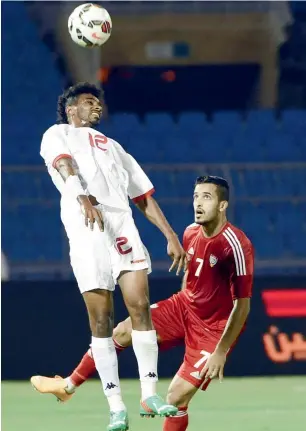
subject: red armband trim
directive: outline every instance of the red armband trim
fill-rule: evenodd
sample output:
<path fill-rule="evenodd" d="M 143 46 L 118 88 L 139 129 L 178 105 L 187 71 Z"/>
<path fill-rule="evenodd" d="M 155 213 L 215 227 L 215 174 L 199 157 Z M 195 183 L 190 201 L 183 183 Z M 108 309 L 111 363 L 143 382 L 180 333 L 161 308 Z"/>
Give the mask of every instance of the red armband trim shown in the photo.
<path fill-rule="evenodd" d="M 55 158 L 52 164 L 53 167 L 56 168 L 56 165 L 57 161 L 58 161 L 63 158 L 68 158 L 72 159 L 71 155 L 67 154 L 61 154 Z"/>
<path fill-rule="evenodd" d="M 147 192 L 146 193 L 134 198 L 132 198 L 132 199 L 134 203 L 138 203 L 139 201 L 143 200 L 148 197 L 152 195 L 155 191 L 155 189 L 153 188 Z"/>

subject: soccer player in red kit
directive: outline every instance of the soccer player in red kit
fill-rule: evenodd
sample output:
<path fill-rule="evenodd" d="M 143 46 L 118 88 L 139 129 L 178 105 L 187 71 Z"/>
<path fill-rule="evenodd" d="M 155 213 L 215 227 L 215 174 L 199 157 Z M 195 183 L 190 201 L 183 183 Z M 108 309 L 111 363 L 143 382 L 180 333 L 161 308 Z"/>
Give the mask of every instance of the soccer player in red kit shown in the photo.
<path fill-rule="evenodd" d="M 250 300 L 253 282 L 254 255 L 252 244 L 245 234 L 227 221 L 226 212 L 229 201 L 229 186 L 225 179 L 213 176 L 197 177 L 193 198 L 195 222 L 186 228 L 183 239 L 183 245 L 187 255 L 188 265 L 180 292 L 165 300 L 152 305 L 152 318 L 158 337 L 160 348 L 165 349 L 184 343 L 186 348 L 183 363 L 172 381 L 168 390 L 167 402 L 179 408 L 178 416 L 165 418 L 163 431 L 185 431 L 188 426 L 188 405 L 198 389 L 206 390 L 211 380 L 216 377 L 222 380 L 224 366 L 228 354 L 234 346 L 245 325 L 250 308 Z M 84 382 L 96 369 L 89 350 L 71 376 L 66 379 L 35 376 L 31 380 L 36 389 L 44 393 L 53 393 L 59 400 L 66 401 L 80 384 Z M 122 350 L 131 344 L 131 327 L 130 318 L 115 327 L 113 335 L 117 350 Z M 143 405 L 143 415 L 151 415 L 147 406 Z"/>

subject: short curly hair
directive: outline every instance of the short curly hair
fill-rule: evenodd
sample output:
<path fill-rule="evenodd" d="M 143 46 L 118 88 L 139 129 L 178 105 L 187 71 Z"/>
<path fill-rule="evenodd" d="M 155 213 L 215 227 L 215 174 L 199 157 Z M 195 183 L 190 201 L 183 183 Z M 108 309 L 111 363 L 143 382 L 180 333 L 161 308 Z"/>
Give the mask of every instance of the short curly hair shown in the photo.
<path fill-rule="evenodd" d="M 96 97 L 100 99 L 103 95 L 102 89 L 101 89 L 94 85 L 87 82 L 80 82 L 75 85 L 70 87 L 66 90 L 64 92 L 58 99 L 57 110 L 57 122 L 60 124 L 68 124 L 68 120 L 66 112 L 66 107 L 76 102 L 78 96 L 82 94 L 91 94 Z"/>

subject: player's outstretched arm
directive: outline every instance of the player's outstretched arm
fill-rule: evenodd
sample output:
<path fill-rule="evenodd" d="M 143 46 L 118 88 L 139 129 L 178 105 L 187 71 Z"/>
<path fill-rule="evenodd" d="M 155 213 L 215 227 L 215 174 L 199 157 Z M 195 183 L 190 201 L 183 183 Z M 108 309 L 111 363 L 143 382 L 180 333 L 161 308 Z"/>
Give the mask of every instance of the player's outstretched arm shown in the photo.
<path fill-rule="evenodd" d="M 236 340 L 240 333 L 245 323 L 247 318 L 250 311 L 250 298 L 249 297 L 245 298 L 239 298 L 234 301 L 234 306 L 228 320 L 222 336 L 216 348 L 218 351 L 227 353 L 230 348 Z"/>
<path fill-rule="evenodd" d="M 77 199 L 81 206 L 85 217 L 85 224 L 86 226 L 90 225 L 91 230 L 93 230 L 95 221 L 98 225 L 100 230 L 103 231 L 103 220 L 101 212 L 92 205 L 90 198 L 86 194 L 82 186 L 79 178 L 74 168 L 72 163 L 72 159 L 67 157 L 60 158 L 55 164 L 55 167 L 65 182 L 66 190 L 69 194 Z"/>
<path fill-rule="evenodd" d="M 177 267 L 177 276 L 184 269 L 185 265 L 185 253 L 176 234 L 173 230 L 162 211 L 155 199 L 151 196 L 149 196 L 136 203 L 136 205 L 150 222 L 157 226 L 164 235 L 168 241 L 167 250 L 168 255 L 172 258 L 173 262 L 169 270 L 170 271 Z"/>
<path fill-rule="evenodd" d="M 254 263 L 254 256 L 253 247 L 249 240 L 245 237 L 239 239 L 236 237 L 238 243 L 234 246 L 230 243 L 231 247 L 228 262 L 230 269 L 232 284 L 231 288 L 234 305 L 221 338 L 218 343 L 215 350 L 206 363 L 202 371 L 202 375 L 207 380 L 218 376 L 221 382 L 223 378 L 223 371 L 227 354 L 229 350 L 238 337 L 245 323 L 250 310 L 250 299 L 253 285 Z M 239 259 L 235 259 L 237 252 Z"/>
<path fill-rule="evenodd" d="M 207 361 L 201 373 L 202 376 L 206 376 L 205 381 L 218 377 L 221 382 L 223 378 L 223 372 L 227 354 L 229 350 L 238 337 L 245 323 L 250 310 L 250 298 L 239 298 L 234 301 L 234 306 L 228 320 L 222 336 L 215 350 Z"/>

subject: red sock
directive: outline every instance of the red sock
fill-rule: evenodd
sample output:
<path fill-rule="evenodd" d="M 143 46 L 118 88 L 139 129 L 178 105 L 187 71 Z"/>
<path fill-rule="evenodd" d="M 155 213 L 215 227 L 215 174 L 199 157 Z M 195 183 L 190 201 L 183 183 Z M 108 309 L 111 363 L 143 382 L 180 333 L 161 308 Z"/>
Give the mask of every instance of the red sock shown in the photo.
<path fill-rule="evenodd" d="M 127 348 L 121 345 L 113 338 L 113 340 L 117 354 L 118 355 L 124 350 Z"/>
<path fill-rule="evenodd" d="M 93 359 L 90 355 L 90 349 L 83 357 L 81 361 L 77 367 L 73 372 L 70 377 L 70 378 L 72 382 L 75 386 L 79 386 L 85 382 L 96 370 L 95 363 Z"/>
<path fill-rule="evenodd" d="M 188 418 L 187 407 L 180 407 L 177 416 L 171 417 L 167 417 L 164 422 L 163 429 L 163 431 L 186 431 L 188 426 Z"/>

